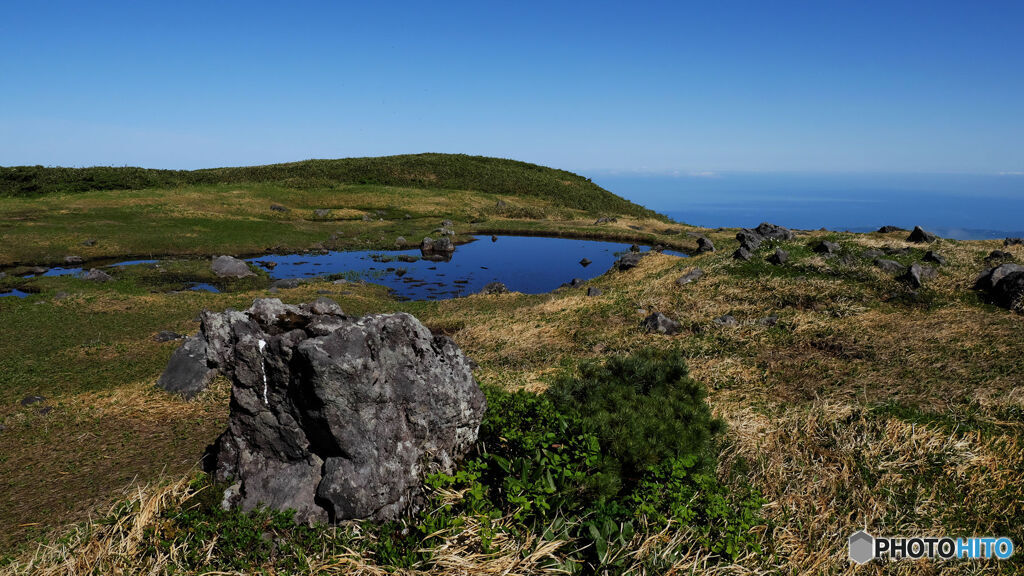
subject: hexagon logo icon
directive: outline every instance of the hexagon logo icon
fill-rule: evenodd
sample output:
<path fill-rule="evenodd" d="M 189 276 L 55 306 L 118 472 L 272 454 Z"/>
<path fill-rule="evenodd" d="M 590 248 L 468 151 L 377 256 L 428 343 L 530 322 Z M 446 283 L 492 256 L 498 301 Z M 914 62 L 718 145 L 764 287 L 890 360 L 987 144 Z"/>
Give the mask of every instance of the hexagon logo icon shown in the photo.
<path fill-rule="evenodd" d="M 849 559 L 858 564 L 863 564 L 870 561 L 874 558 L 874 539 L 870 534 L 863 530 L 853 533 L 849 538 Z"/>

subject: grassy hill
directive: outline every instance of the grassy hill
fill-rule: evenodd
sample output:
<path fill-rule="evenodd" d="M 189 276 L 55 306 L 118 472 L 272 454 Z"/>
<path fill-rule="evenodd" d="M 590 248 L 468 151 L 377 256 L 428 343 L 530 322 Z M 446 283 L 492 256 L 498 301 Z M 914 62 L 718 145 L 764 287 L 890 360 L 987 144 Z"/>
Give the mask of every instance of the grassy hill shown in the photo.
<path fill-rule="evenodd" d="M 617 196 L 578 174 L 513 160 L 456 154 L 424 154 L 306 161 L 258 166 L 217 168 L 197 170 L 166 170 L 131 167 L 99 167 L 77 168 L 33 166 L 0 167 L 0 196 L 27 196 L 107 190 L 134 190 L 220 184 L 275 184 L 298 189 L 327 188 L 340 184 L 381 185 L 429 189 L 468 190 L 493 194 L 540 197 L 560 206 L 594 212 L 649 217 L 657 216 L 655 212 Z"/>

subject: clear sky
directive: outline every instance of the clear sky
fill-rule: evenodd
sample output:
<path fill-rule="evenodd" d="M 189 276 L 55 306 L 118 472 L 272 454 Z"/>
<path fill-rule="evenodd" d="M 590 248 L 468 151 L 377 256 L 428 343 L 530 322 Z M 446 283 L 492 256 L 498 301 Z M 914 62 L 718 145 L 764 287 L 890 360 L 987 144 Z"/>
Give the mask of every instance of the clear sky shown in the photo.
<path fill-rule="evenodd" d="M 1024 1 L 731 1 L 690 2 L 280 2 L 10 2 L 0 18 L 0 165 L 133 165 L 180 168 L 257 164 L 304 159 L 437 151 L 508 157 L 579 171 L 775 171 L 1024 172 Z"/>

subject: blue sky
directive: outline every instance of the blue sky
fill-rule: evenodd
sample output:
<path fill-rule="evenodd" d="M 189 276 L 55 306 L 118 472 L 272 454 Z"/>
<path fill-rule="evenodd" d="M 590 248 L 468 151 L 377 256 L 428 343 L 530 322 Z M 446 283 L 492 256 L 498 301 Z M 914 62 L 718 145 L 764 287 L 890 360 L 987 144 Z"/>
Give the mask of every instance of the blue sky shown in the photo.
<path fill-rule="evenodd" d="M 694 173 L 730 171 L 953 172 L 996 174 L 1024 170 L 1024 2 L 730 1 L 717 2 L 311 3 L 208 2 L 131 3 L 9 2 L 0 21 L 0 165 L 134 165 L 181 168 L 268 163 L 301 159 L 439 151 L 509 157 L 589 173 L 635 171 Z"/>

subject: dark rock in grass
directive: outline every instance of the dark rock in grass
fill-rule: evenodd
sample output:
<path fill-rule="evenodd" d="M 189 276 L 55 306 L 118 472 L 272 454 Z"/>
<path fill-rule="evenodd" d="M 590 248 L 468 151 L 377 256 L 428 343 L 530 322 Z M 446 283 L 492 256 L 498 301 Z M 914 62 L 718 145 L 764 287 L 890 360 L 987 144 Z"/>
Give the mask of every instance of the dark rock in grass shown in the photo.
<path fill-rule="evenodd" d="M 279 279 L 272 282 L 270 286 L 271 288 L 280 289 L 291 289 L 295 288 L 299 286 L 303 283 L 303 280 L 295 278 L 290 278 L 286 279 Z"/>
<path fill-rule="evenodd" d="M 206 388 L 216 375 L 217 371 L 208 365 L 207 354 L 207 339 L 200 334 L 189 338 L 172 355 L 157 383 L 159 387 L 169 392 L 177 394 L 186 399 L 190 399 Z"/>
<path fill-rule="evenodd" d="M 769 256 L 766 260 L 770 263 L 774 265 L 783 265 L 788 262 L 789 254 L 784 250 L 777 248 L 773 254 Z"/>
<path fill-rule="evenodd" d="M 974 284 L 974 289 L 983 291 L 995 304 L 1020 312 L 1024 312 L 1024 266 L 1014 263 L 1005 263 L 989 269 L 981 273 Z"/>
<path fill-rule="evenodd" d="M 593 262 L 587 258 L 583 258 L 579 261 L 580 266 L 586 267 L 588 266 Z"/>
<path fill-rule="evenodd" d="M 908 230 L 897 226 L 890 225 L 886 225 L 879 228 L 877 232 L 882 233 L 905 232 Z"/>
<path fill-rule="evenodd" d="M 506 285 L 500 282 L 490 282 L 483 287 L 479 293 L 483 295 L 502 294 L 509 292 Z"/>
<path fill-rule="evenodd" d="M 861 253 L 861 257 L 869 259 L 873 259 L 880 258 L 886 254 L 881 250 L 875 249 L 868 249 Z"/>
<path fill-rule="evenodd" d="M 697 240 L 697 253 L 699 254 L 703 253 L 714 252 L 715 248 L 713 242 L 709 239 L 705 237 L 699 237 Z"/>
<path fill-rule="evenodd" d="M 938 253 L 934 251 L 927 251 L 924 256 L 922 260 L 935 263 L 939 265 L 946 265 L 947 261 L 945 257 Z"/>
<path fill-rule="evenodd" d="M 916 261 L 907 268 L 905 273 L 899 279 L 914 288 L 919 288 L 924 285 L 924 280 L 935 277 L 935 271 L 932 267 L 923 266 Z"/>
<path fill-rule="evenodd" d="M 271 204 L 270 208 L 272 211 L 281 212 L 288 212 L 291 210 L 290 209 L 280 204 Z"/>
<path fill-rule="evenodd" d="M 1004 247 L 1007 247 L 1015 245 L 1024 245 L 1024 238 L 1007 237 L 1004 241 Z"/>
<path fill-rule="evenodd" d="M 404 247 L 407 243 L 406 237 L 400 236 L 396 238 L 395 242 L 395 246 L 398 247 Z"/>
<path fill-rule="evenodd" d="M 753 255 L 752 255 L 751 251 L 746 248 L 742 246 L 732 253 L 732 258 L 743 261 L 750 261 Z"/>
<path fill-rule="evenodd" d="M 87 239 L 81 243 L 82 246 L 91 247 L 96 245 L 98 240 L 94 239 Z"/>
<path fill-rule="evenodd" d="M 83 263 L 84 261 L 82 257 L 75 255 L 69 255 L 64 257 L 63 261 L 65 265 L 74 265 Z"/>
<path fill-rule="evenodd" d="M 324 219 L 329 217 L 332 212 L 328 209 L 316 209 L 313 213 L 315 218 Z"/>
<path fill-rule="evenodd" d="M 676 280 L 676 285 L 682 286 L 695 281 L 699 279 L 704 275 L 704 271 L 700 268 L 695 268 L 688 272 Z"/>
<path fill-rule="evenodd" d="M 1015 257 L 1011 253 L 1001 250 L 993 250 L 986 256 L 985 260 L 991 260 L 1012 259 Z"/>
<path fill-rule="evenodd" d="M 902 247 L 898 248 L 894 247 L 885 247 L 884 250 L 885 254 L 895 256 L 905 256 L 911 254 L 913 251 L 913 249 L 908 247 Z"/>
<path fill-rule="evenodd" d="M 739 240 L 741 248 L 749 252 L 754 252 L 759 248 L 763 240 L 763 238 L 755 231 L 747 229 L 743 229 L 735 235 L 738 241 Z"/>
<path fill-rule="evenodd" d="M 242 278 L 256 275 L 250 269 L 248 263 L 242 260 L 226 255 L 215 257 L 212 261 L 211 267 L 214 274 L 220 278 Z"/>
<path fill-rule="evenodd" d="M 721 326 L 734 326 L 738 325 L 738 321 L 731 315 L 724 315 L 714 319 L 713 321 L 716 325 Z"/>
<path fill-rule="evenodd" d="M 295 520 L 305 522 L 363 519 L 386 522 L 416 511 L 422 503 L 422 478 L 435 472 L 451 473 L 476 439 L 486 402 L 472 375 L 470 361 L 447 336 L 433 334 L 410 314 L 381 314 L 355 319 L 333 314 L 318 315 L 316 306 L 289 306 L 277 300 L 257 300 L 247 312 L 206 313 L 198 340 L 210 339 L 206 359 L 233 382 L 228 427 L 208 453 L 205 466 L 219 481 L 235 483 L 226 494 L 225 504 L 248 512 L 262 506 L 277 510 L 295 509 Z"/>
<path fill-rule="evenodd" d="M 586 281 L 580 278 L 573 278 L 570 282 L 563 284 L 562 287 L 569 287 L 573 288 L 577 287 L 581 285 Z"/>
<path fill-rule="evenodd" d="M 888 259 L 876 258 L 873 262 L 875 266 L 887 273 L 894 274 L 903 270 L 904 266 L 898 262 Z"/>
<path fill-rule="evenodd" d="M 779 319 L 778 315 L 771 315 L 766 317 L 759 320 L 758 324 L 765 326 L 772 327 L 778 324 Z"/>
<path fill-rule="evenodd" d="M 599 217 L 594 223 L 594 225 L 598 225 L 617 222 L 617 218 L 611 217 Z"/>
<path fill-rule="evenodd" d="M 110 275 L 105 272 L 95 268 L 94 268 L 82 274 L 81 273 L 81 278 L 85 280 L 96 282 L 107 282 L 113 279 Z"/>
<path fill-rule="evenodd" d="M 682 229 L 667 228 L 663 230 L 660 232 L 664 235 L 678 235 L 682 233 Z"/>
<path fill-rule="evenodd" d="M 167 342 L 178 340 L 184 338 L 184 336 L 173 331 L 163 330 L 154 335 L 153 338 L 154 341 L 162 343 Z"/>
<path fill-rule="evenodd" d="M 917 243 L 934 243 L 938 238 L 937 236 L 924 230 L 919 226 L 915 226 L 915 227 L 908 237 L 906 241 Z"/>
<path fill-rule="evenodd" d="M 443 228 L 450 228 L 453 226 L 453 222 L 449 219 L 447 219 L 442 221 L 441 226 Z"/>
<path fill-rule="evenodd" d="M 61 301 L 66 299 L 70 297 L 69 293 L 65 291 L 59 291 L 54 294 L 53 300 L 54 298 L 54 301 Z"/>
<path fill-rule="evenodd" d="M 761 237 L 764 239 L 783 240 L 792 240 L 796 236 L 790 229 L 777 225 L 765 222 L 760 224 L 754 231 Z"/>
<path fill-rule="evenodd" d="M 31 395 L 23 398 L 20 402 L 21 406 L 27 406 L 43 402 L 47 399 L 45 397 L 36 395 Z"/>
<path fill-rule="evenodd" d="M 814 252 L 821 254 L 832 255 L 838 253 L 840 250 L 840 245 L 836 243 L 824 240 L 816 245 L 813 249 Z"/>
<path fill-rule="evenodd" d="M 603 292 L 600 288 L 594 287 L 589 287 L 587 290 L 587 296 L 590 297 L 594 297 L 599 296 L 603 294 Z"/>
<path fill-rule="evenodd" d="M 627 225 L 627 227 L 631 229 L 636 231 L 640 231 L 644 229 L 640 226 L 634 225 Z"/>
<path fill-rule="evenodd" d="M 975 290 L 990 291 L 994 289 L 1002 279 L 1011 274 L 1019 272 L 1024 272 L 1024 266 L 1014 263 L 1006 263 L 986 270 L 979 275 L 976 280 L 973 287 Z"/>
<path fill-rule="evenodd" d="M 652 332 L 669 335 L 675 334 L 679 332 L 681 328 L 680 323 L 666 316 L 659 312 L 655 312 L 645 318 L 644 325 L 648 332 Z"/>
<path fill-rule="evenodd" d="M 625 254 L 624 254 L 617 259 L 613 265 L 613 267 L 621 271 L 625 271 L 637 267 L 645 254 L 638 252 L 630 252 Z"/>

